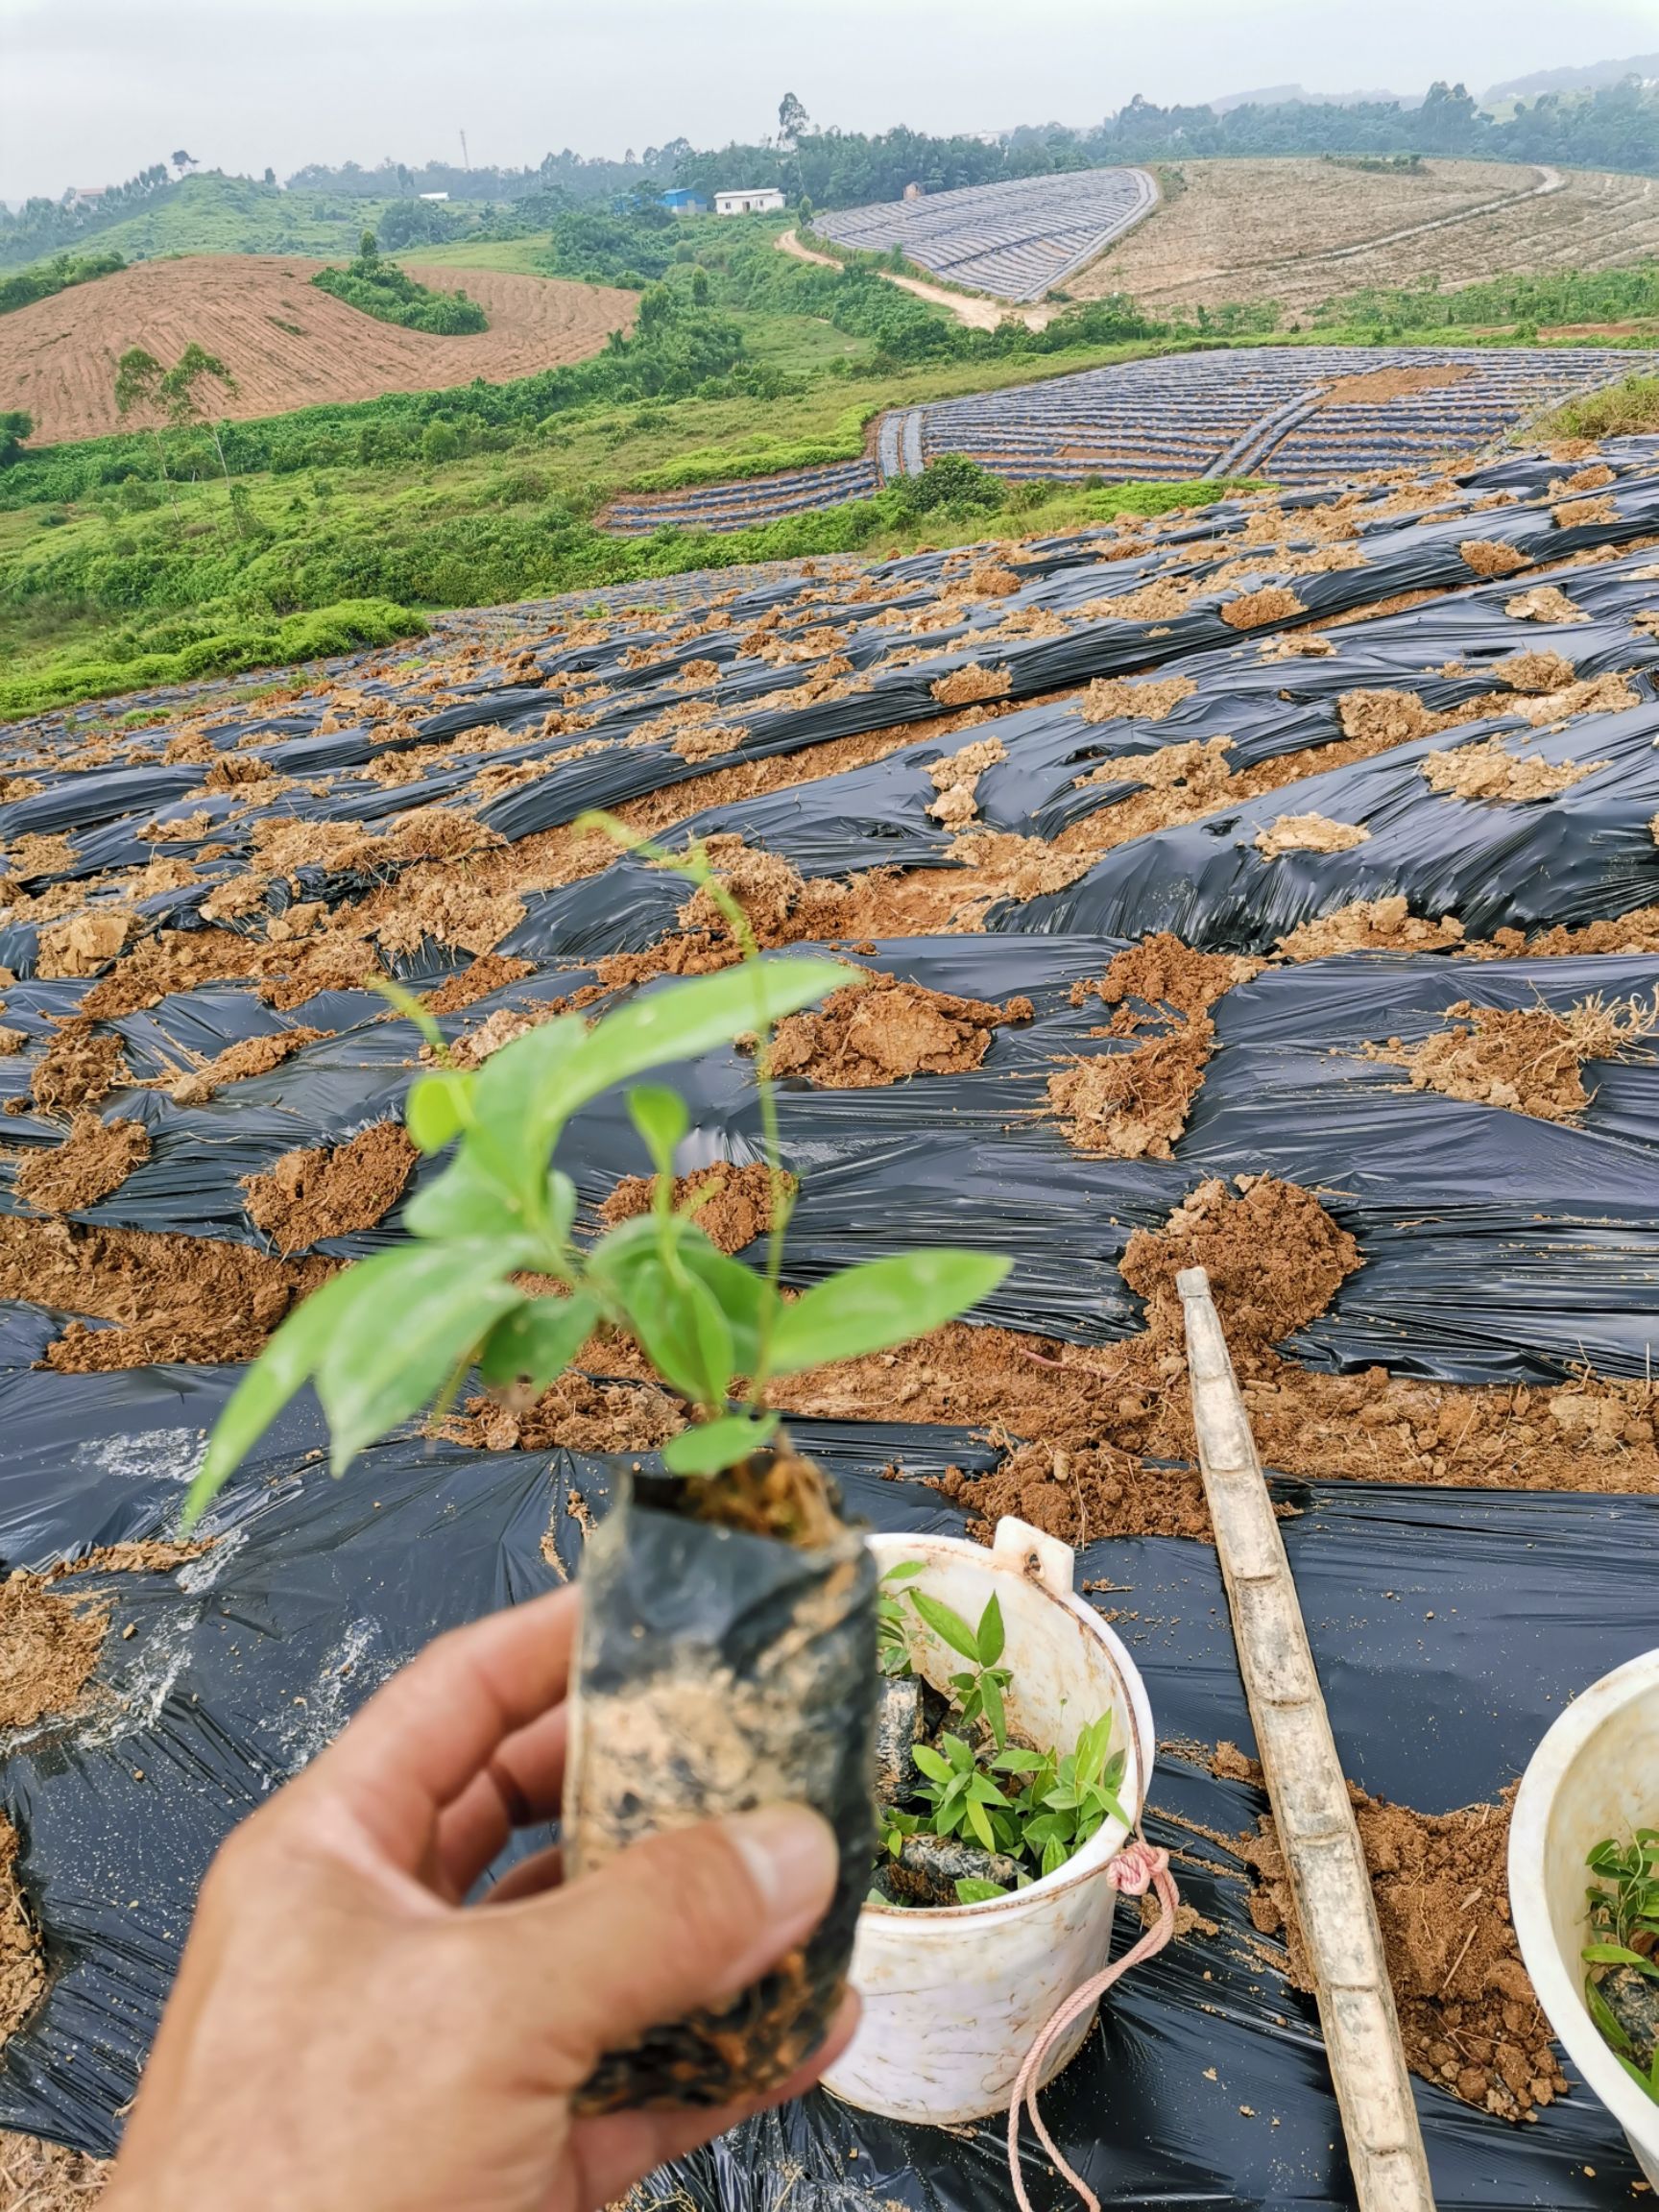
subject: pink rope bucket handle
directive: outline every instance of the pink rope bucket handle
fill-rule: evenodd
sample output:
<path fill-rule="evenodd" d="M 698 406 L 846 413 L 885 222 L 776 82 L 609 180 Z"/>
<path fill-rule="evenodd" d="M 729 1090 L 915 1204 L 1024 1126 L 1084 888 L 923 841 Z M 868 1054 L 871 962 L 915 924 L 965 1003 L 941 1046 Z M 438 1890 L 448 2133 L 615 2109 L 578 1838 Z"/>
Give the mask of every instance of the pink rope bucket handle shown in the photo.
<path fill-rule="evenodd" d="M 1024 2060 L 1015 2084 L 1008 2116 L 1007 2150 L 1010 2175 L 1020 2212 L 1033 2212 L 1022 2176 L 1019 2139 L 1022 2109 L 1028 2111 L 1033 2128 L 1051 2160 L 1091 2212 L 1100 2212 L 1099 2200 L 1065 2159 L 1046 2128 L 1037 2104 L 1043 2070 L 1055 2046 L 1080 2016 L 1093 2009 L 1110 1987 L 1126 1973 L 1166 1947 L 1173 1935 L 1179 1893 L 1169 1869 L 1168 1853 L 1136 1835 L 1107 1865 L 1105 1878 L 1123 1895 L 1141 1896 L 1153 1889 L 1159 1901 L 1159 1918 L 1128 1951 L 1067 1997 L 1043 2027 Z"/>

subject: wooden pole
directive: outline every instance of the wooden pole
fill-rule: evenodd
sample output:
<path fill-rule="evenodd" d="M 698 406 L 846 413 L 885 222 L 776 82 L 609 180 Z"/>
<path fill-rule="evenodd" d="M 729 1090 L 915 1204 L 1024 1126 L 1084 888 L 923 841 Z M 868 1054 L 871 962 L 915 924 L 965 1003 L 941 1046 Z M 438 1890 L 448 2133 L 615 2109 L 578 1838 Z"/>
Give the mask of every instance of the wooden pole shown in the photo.
<path fill-rule="evenodd" d="M 1193 1267 L 1176 1276 L 1184 1310 L 1192 1407 L 1201 1469 L 1231 1613 L 1239 1666 L 1303 1937 L 1311 1962 L 1323 2033 L 1361 2212 L 1433 2212 L 1433 2199 L 1366 1865 L 1287 1561 L 1206 1273 Z"/>

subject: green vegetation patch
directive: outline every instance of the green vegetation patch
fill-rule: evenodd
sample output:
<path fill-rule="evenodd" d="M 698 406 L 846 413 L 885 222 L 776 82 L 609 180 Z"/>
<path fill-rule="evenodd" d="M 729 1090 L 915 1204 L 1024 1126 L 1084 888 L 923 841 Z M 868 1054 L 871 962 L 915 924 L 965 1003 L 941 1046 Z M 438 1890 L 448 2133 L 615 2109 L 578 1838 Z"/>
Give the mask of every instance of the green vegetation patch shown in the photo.
<path fill-rule="evenodd" d="M 373 230 L 364 230 L 356 258 L 344 269 L 325 268 L 312 276 L 311 283 L 344 302 L 383 322 L 437 335 L 475 334 L 489 328 L 485 311 L 461 289 L 453 293 L 434 290 L 419 283 L 395 262 L 382 259 Z"/>
<path fill-rule="evenodd" d="M 1530 435 L 1594 440 L 1659 431 L 1659 376 L 1633 374 L 1617 384 L 1569 400 L 1541 420 Z"/>
<path fill-rule="evenodd" d="M 102 252 L 80 255 L 62 253 L 45 265 L 0 279 L 0 313 L 11 312 L 71 288 L 119 271 L 127 266 L 122 255 L 113 252 Z"/>

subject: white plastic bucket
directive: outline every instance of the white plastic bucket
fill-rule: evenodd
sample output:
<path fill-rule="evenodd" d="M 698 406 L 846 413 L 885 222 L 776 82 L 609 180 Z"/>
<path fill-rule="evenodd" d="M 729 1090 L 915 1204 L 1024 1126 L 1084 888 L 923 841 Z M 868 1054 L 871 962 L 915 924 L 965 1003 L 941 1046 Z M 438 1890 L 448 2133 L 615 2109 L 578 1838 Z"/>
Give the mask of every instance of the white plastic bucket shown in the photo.
<path fill-rule="evenodd" d="M 955 2124 L 1007 2108 L 1019 2069 L 1042 2028 L 1060 2004 L 1107 1962 L 1117 1896 L 1104 1871 L 1127 1835 L 1121 1823 L 1110 1822 L 1056 1872 L 1007 1897 L 950 1909 L 863 1910 L 851 1972 L 864 2005 L 854 2043 L 825 2077 L 827 2086 L 851 2104 L 886 2117 L 934 2125 Z M 1135 1816 L 1143 1801 L 1156 1749 L 1151 1715 L 1141 1678 L 1118 1639 L 1073 1589 L 1070 1548 L 1012 1518 L 998 1524 L 994 1549 L 941 1536 L 874 1536 L 869 1540 L 883 1573 L 902 1561 L 921 1560 L 927 1571 L 923 1586 L 973 1623 L 997 1594 L 1007 1632 L 1003 1663 L 1013 1673 L 1006 1700 L 1011 1726 L 1037 1743 L 1070 1752 L 1083 1728 L 1111 1709 L 1113 1747 L 1127 1755 L 1120 1802 Z M 918 1670 L 941 1688 L 963 1661 L 921 1628 L 911 1641 Z M 1073 2056 L 1094 2019 L 1091 2011 L 1058 2047 L 1043 2077 L 1049 2080 Z"/>
<path fill-rule="evenodd" d="M 1509 1903 L 1523 1959 L 1551 2027 L 1596 2096 L 1623 2127 L 1647 2180 L 1659 2189 L 1659 2108 L 1623 2069 L 1597 2029 L 1583 2001 L 1581 1949 L 1588 1939 L 1587 1854 L 1604 1839 L 1627 1843 L 1638 1826 L 1659 1829 L 1659 1650 L 1635 1659 L 1601 1679 L 1568 1707 L 1543 1740 L 1525 1772 L 1512 1817 L 1509 1850 Z"/>

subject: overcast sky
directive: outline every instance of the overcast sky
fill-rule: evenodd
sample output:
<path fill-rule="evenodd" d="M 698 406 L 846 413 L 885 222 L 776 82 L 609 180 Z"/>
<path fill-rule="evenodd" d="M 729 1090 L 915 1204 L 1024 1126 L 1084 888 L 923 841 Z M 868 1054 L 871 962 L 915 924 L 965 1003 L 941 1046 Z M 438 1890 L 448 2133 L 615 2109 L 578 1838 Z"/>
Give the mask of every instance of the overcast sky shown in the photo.
<path fill-rule="evenodd" d="M 1537 70 L 1659 49 L 1658 0 L 0 0 L 0 199 L 118 180 L 182 145 L 206 166 L 284 176 L 308 161 L 457 158 L 462 129 L 476 163 L 533 164 L 549 148 L 610 155 L 685 135 L 704 145 L 768 132 L 784 90 L 798 92 L 814 120 L 852 129 L 994 130 L 1024 121 L 1093 122 L 1138 92 L 1164 103 L 1295 81 L 1315 91 L 1381 86 L 1418 92 L 1436 75 L 1483 86 Z"/>

